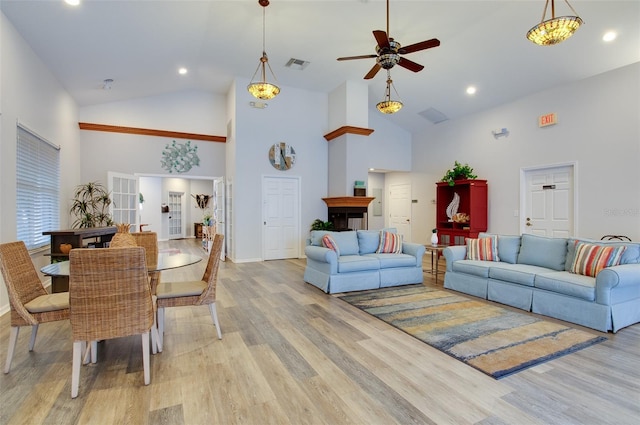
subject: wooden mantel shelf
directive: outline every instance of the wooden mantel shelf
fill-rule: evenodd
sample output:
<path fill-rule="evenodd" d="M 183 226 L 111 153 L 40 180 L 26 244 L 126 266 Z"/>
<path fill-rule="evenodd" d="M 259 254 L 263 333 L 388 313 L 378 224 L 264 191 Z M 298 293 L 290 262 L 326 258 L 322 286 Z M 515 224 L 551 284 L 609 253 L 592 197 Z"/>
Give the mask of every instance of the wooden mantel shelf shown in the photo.
<path fill-rule="evenodd" d="M 328 207 L 367 207 L 371 201 L 375 199 L 375 197 L 365 197 L 361 196 L 351 197 L 344 196 L 346 197 L 336 197 L 322 198 Z"/>
<path fill-rule="evenodd" d="M 87 130 L 131 134 L 173 138 L 197 140 L 226 143 L 226 137 L 220 136 L 201 134 L 161 130 L 140 128 L 120 126 L 80 122 L 78 122 L 80 130 Z"/>
<path fill-rule="evenodd" d="M 328 142 L 336 138 L 346 134 L 352 134 L 368 136 L 375 130 L 366 128 L 351 126 L 343 126 L 325 135 L 324 137 Z"/>

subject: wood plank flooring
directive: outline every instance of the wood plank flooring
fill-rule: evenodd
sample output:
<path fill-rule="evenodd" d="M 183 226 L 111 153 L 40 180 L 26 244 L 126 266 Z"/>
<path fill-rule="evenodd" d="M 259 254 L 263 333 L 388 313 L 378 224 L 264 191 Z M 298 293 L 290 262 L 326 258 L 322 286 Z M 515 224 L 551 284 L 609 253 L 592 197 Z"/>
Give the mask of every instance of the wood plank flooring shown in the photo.
<path fill-rule="evenodd" d="M 164 352 L 151 357 L 151 385 L 143 385 L 141 344 L 138 336 L 99 343 L 98 364 L 82 366 L 79 398 L 70 399 L 72 341 L 68 322 L 41 325 L 34 352 L 28 353 L 29 328 L 22 328 L 10 374 L 0 374 L 0 424 L 188 424 L 403 424 L 637 424 L 640 419 L 640 326 L 636 325 L 608 335 L 607 341 L 497 381 L 302 281 L 305 260 L 282 260 L 257 263 L 234 264 L 228 261 L 220 266 L 217 307 L 224 339 L 218 340 L 207 307 L 167 308 Z M 205 262 L 162 273 L 162 280 L 200 279 Z M 160 243 L 161 247 L 204 254 L 193 239 Z M 0 317 L 0 359 L 4 362 L 8 340 L 9 314 Z M 425 270 L 430 268 L 430 255 L 424 255 Z M 433 285 L 433 278 L 425 273 L 426 285 Z"/>

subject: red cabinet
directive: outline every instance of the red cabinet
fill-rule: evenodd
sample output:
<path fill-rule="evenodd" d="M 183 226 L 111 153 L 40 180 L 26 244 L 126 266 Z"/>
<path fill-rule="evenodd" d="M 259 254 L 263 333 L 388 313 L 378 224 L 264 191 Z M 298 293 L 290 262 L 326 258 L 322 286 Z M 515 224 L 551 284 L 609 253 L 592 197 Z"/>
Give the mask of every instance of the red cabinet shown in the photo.
<path fill-rule="evenodd" d="M 465 244 L 465 238 L 477 238 L 479 232 L 485 232 L 487 228 L 487 211 L 488 189 L 487 180 L 456 180 L 454 186 L 450 186 L 445 182 L 438 182 L 436 193 L 436 225 L 440 244 L 459 245 Z M 461 222 L 451 221 L 447 213 L 448 208 L 457 193 L 459 197 L 458 213 L 468 214 L 468 222 Z"/>

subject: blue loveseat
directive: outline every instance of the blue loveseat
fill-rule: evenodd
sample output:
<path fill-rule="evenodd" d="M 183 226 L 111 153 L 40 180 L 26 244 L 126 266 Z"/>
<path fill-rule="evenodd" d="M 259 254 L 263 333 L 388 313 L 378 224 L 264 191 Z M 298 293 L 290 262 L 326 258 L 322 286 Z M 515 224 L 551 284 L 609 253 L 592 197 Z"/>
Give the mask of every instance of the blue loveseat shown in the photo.
<path fill-rule="evenodd" d="M 466 259 L 467 246 L 450 246 L 443 251 L 447 264 L 444 287 L 529 311 L 563 320 L 605 332 L 610 331 L 616 332 L 621 328 L 640 322 L 640 244 L 628 242 L 608 242 L 574 238 L 549 238 L 525 234 L 520 236 L 492 235 L 480 233 L 479 238 L 496 236 L 498 261 L 482 261 Z M 619 265 L 605 268 L 594 277 L 572 272 L 576 249 L 576 241 L 601 246 L 626 246 Z"/>
<path fill-rule="evenodd" d="M 422 260 L 425 250 L 424 245 L 404 242 L 402 246 L 402 252 L 397 254 L 385 253 L 376 253 L 380 240 L 380 231 L 368 230 L 336 232 L 324 231 L 312 231 L 305 248 L 305 253 L 307 262 L 304 274 L 304 280 L 328 293 L 336 293 L 410 284 L 423 282 Z M 339 256 L 335 251 L 323 246 L 322 239 L 325 234 L 330 234 L 338 247 Z M 396 229 L 384 229 L 394 233 Z"/>

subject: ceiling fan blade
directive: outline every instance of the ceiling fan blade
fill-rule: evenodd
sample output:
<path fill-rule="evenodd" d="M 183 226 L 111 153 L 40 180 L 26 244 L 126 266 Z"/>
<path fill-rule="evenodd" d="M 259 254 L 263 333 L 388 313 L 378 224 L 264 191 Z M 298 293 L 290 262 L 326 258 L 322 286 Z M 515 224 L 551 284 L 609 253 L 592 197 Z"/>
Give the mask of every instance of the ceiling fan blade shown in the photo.
<path fill-rule="evenodd" d="M 405 68 L 414 72 L 418 72 L 425 68 L 424 67 L 424 66 L 417 63 L 409 60 L 403 57 L 398 61 L 397 65 L 399 65 Z"/>
<path fill-rule="evenodd" d="M 364 79 L 372 79 L 377 73 L 381 68 L 381 67 L 377 62 L 365 76 Z"/>
<path fill-rule="evenodd" d="M 378 45 L 381 49 L 390 47 L 389 40 L 386 32 L 384 31 L 379 30 L 375 30 L 374 29 L 373 34 L 378 44 Z"/>
<path fill-rule="evenodd" d="M 337 58 L 338 61 L 351 60 L 357 59 L 361 59 L 376 58 L 377 56 L 378 55 L 371 54 L 369 55 L 364 55 L 347 57 L 343 57 Z"/>
<path fill-rule="evenodd" d="M 402 47 L 399 51 L 399 53 L 404 54 L 411 53 L 439 46 L 441 42 L 436 38 L 424 41 L 407 46 Z"/>

